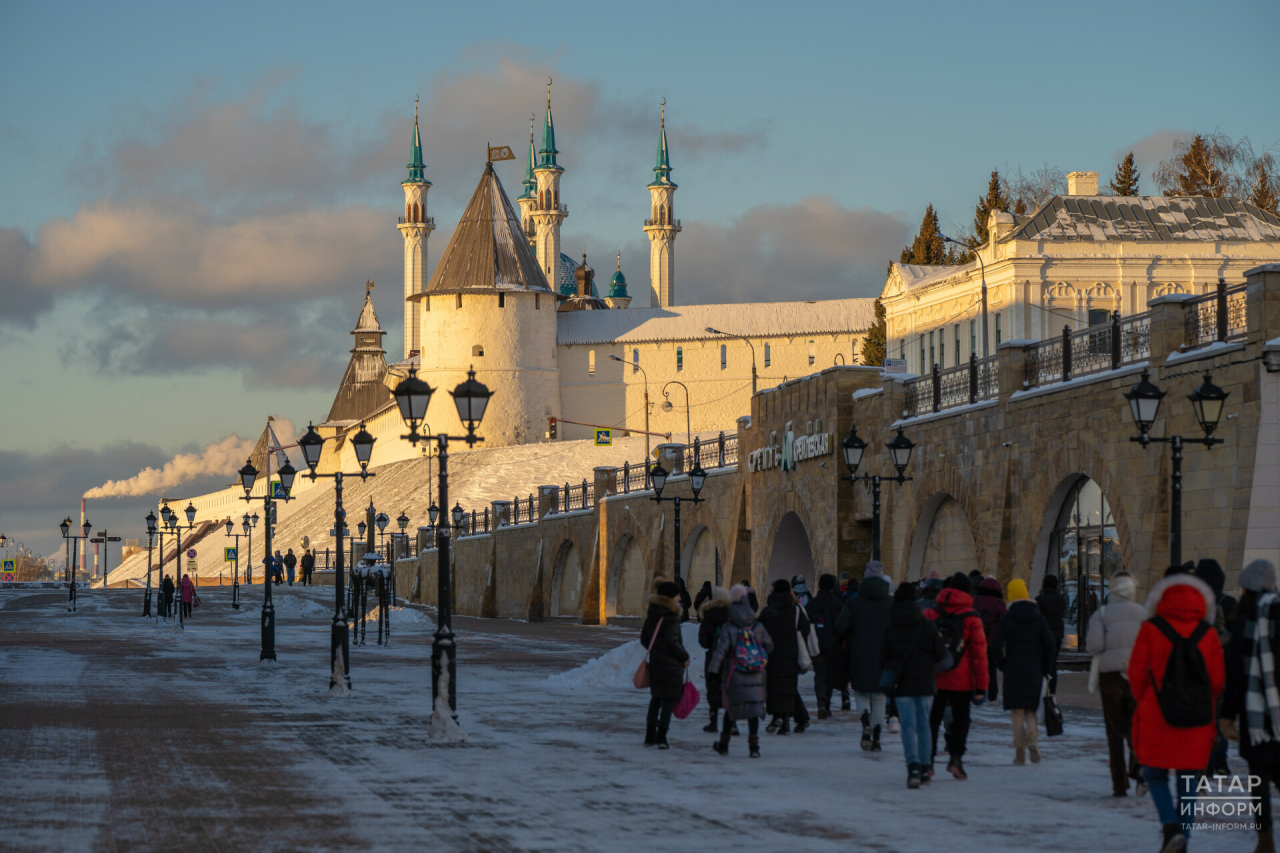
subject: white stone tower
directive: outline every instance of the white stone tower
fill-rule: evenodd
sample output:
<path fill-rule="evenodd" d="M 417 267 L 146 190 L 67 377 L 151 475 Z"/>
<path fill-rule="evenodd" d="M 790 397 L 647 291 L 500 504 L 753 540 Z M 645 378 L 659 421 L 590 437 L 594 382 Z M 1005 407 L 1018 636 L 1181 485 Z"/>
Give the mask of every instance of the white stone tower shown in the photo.
<path fill-rule="evenodd" d="M 679 187 L 669 179 L 671 171 L 665 129 L 665 101 L 664 97 L 660 125 L 660 139 L 654 171 L 657 177 L 648 185 L 651 195 L 651 218 L 646 220 L 644 230 L 651 242 L 650 272 L 650 307 L 668 307 L 676 304 L 674 267 L 674 245 L 676 236 L 681 230 L 680 221 L 674 218 L 674 192 Z"/>
<path fill-rule="evenodd" d="M 427 215 L 427 196 L 431 183 L 425 179 L 422 157 L 416 98 L 411 159 L 408 178 L 402 182 L 405 198 L 405 209 L 398 226 L 404 240 L 404 335 L 403 356 L 407 359 L 420 352 L 422 344 L 420 314 L 412 297 L 423 292 L 426 282 L 428 237 L 435 228 L 434 219 Z"/>
<path fill-rule="evenodd" d="M 534 139 L 534 124 L 537 116 L 531 112 L 529 139 L 529 148 L 524 177 L 522 184 L 524 191 L 517 199 L 520 210 L 520 224 L 530 244 L 536 250 L 536 238 L 537 232 L 532 213 L 537 204 L 538 192 L 538 184 L 535 174 L 538 162 Z"/>
<path fill-rule="evenodd" d="M 537 167 L 533 170 L 536 181 L 536 197 L 530 211 L 535 227 L 534 245 L 538 262 L 548 282 L 555 288 L 559 281 L 561 223 L 568 214 L 567 206 L 560 203 L 559 183 L 564 170 L 557 163 L 549 80 L 547 99 L 547 109 L 542 142 Z"/>

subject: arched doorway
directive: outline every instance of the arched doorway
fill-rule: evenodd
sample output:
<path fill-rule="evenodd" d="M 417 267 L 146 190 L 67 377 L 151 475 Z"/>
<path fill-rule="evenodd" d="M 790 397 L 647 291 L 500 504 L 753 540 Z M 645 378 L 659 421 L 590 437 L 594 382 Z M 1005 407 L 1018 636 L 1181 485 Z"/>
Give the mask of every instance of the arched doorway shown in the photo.
<path fill-rule="evenodd" d="M 617 574 L 616 616 L 644 616 L 647 603 L 647 594 L 646 573 L 640 549 L 633 537 L 629 537 L 621 556 Z"/>
<path fill-rule="evenodd" d="M 948 494 L 939 494 L 929 501 L 918 524 L 909 565 L 908 579 L 915 580 L 935 572 L 943 578 L 959 573 L 968 575 L 971 571 L 979 570 L 975 540 L 968 521 L 958 501 Z"/>
<path fill-rule="evenodd" d="M 768 574 L 766 580 L 766 587 L 779 577 L 790 581 L 794 575 L 803 575 L 811 590 L 816 589 L 815 580 L 815 571 L 809 537 L 803 523 L 795 512 L 788 512 L 780 522 L 771 553 Z"/>
<path fill-rule="evenodd" d="M 582 575 L 579 557 L 571 542 L 565 541 L 559 550 L 554 568 L 551 600 L 553 617 L 574 616 L 581 616 L 581 587 Z"/>
<path fill-rule="evenodd" d="M 1110 505 L 1098 484 L 1085 475 L 1075 475 L 1060 485 L 1050 506 L 1052 524 L 1047 524 L 1041 538 L 1046 540 L 1040 578 L 1052 574 L 1058 577 L 1060 591 L 1068 596 L 1067 635 L 1075 634 L 1077 645 L 1082 645 L 1089 617 L 1106 598 L 1109 579 L 1124 569 L 1121 545 Z"/>
<path fill-rule="evenodd" d="M 710 581 L 713 586 L 719 584 L 716 576 L 717 556 L 714 538 L 706 526 L 700 524 L 686 541 L 682 553 L 682 571 L 688 591 L 694 596 L 705 581 Z"/>

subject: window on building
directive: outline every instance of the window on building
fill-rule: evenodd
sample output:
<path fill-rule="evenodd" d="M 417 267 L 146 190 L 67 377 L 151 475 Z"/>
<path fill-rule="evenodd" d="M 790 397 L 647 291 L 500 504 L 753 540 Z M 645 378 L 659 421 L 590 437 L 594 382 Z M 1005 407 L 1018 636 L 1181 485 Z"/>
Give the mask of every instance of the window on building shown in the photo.
<path fill-rule="evenodd" d="M 594 375 L 596 371 L 596 354 L 595 350 L 590 350 L 588 354 L 588 374 Z"/>
<path fill-rule="evenodd" d="M 462 308 L 462 293 L 458 293 L 456 296 L 456 302 L 455 306 L 458 310 Z"/>
<path fill-rule="evenodd" d="M 498 307 L 501 308 L 505 307 L 505 292 L 498 292 Z"/>
<path fill-rule="evenodd" d="M 764 348 L 764 367 L 770 367 L 771 363 L 771 346 L 769 343 L 765 343 Z"/>
<path fill-rule="evenodd" d="M 1088 314 L 1088 323 L 1090 327 L 1109 324 L 1111 320 L 1111 312 L 1107 309 L 1089 309 Z"/>
<path fill-rule="evenodd" d="M 535 293 L 535 308 L 536 310 L 540 309 L 540 294 Z"/>
<path fill-rule="evenodd" d="M 638 348 L 634 348 L 633 351 L 633 373 L 639 372 L 639 363 L 640 352 Z"/>
<path fill-rule="evenodd" d="M 476 345 L 472 347 L 472 357 L 484 357 L 484 350 L 482 345 Z"/>
<path fill-rule="evenodd" d="M 899 359 L 906 361 L 905 360 L 905 352 L 906 338 L 900 339 L 899 355 Z"/>
<path fill-rule="evenodd" d="M 939 366 L 945 369 L 946 363 L 946 359 L 945 348 L 946 344 L 945 337 L 945 330 L 938 330 L 939 346 Z"/>
<path fill-rule="evenodd" d="M 954 357 L 955 365 L 958 366 L 961 360 L 961 329 L 960 324 L 956 323 L 954 327 L 955 344 Z"/>
<path fill-rule="evenodd" d="M 970 346 L 970 353 L 977 353 L 976 338 L 976 320 L 969 320 Z"/>
<path fill-rule="evenodd" d="M 727 346 L 723 344 L 720 347 L 720 369 L 724 371 L 727 367 Z"/>
<path fill-rule="evenodd" d="M 683 370 L 683 347 L 676 347 L 676 370 L 678 372 Z"/>
<path fill-rule="evenodd" d="M 1001 323 L 1001 314 L 997 313 L 995 316 L 995 342 L 997 347 L 999 346 L 1002 340 Z"/>
<path fill-rule="evenodd" d="M 811 366 L 815 364 L 815 344 L 813 340 L 808 341 L 808 364 Z"/>
<path fill-rule="evenodd" d="M 928 341 L 929 361 L 925 366 L 927 370 L 931 370 L 933 365 L 937 363 L 936 358 L 934 334 L 932 330 L 928 334 Z"/>
<path fill-rule="evenodd" d="M 919 357 L 919 361 L 917 373 L 923 374 L 923 373 L 927 372 L 925 335 L 921 335 L 918 339 L 920 348 Z"/>

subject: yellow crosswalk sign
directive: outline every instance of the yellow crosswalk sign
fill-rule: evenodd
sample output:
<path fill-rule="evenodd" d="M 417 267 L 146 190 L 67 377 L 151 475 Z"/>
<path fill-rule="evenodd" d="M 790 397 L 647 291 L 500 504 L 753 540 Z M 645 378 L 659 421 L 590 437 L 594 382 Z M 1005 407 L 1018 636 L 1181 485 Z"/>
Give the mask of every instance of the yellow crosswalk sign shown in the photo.
<path fill-rule="evenodd" d="M 595 429 L 595 446 L 612 446 L 612 429 Z"/>

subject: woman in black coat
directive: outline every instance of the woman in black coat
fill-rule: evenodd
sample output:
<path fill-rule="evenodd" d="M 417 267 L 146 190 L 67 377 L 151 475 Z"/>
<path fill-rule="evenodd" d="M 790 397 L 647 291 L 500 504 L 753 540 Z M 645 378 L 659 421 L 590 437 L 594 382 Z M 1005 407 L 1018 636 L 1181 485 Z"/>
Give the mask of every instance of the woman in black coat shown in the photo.
<path fill-rule="evenodd" d="M 1004 709 L 1011 711 L 1013 729 L 1014 765 L 1024 765 L 1027 751 L 1033 763 L 1039 762 L 1037 711 L 1044 679 L 1052 673 L 1056 661 L 1058 645 L 1047 621 L 1035 603 L 1027 599 L 1025 583 L 1016 579 L 1009 584 L 1010 604 L 1007 613 L 998 622 L 990 640 L 988 652 L 990 659 L 1004 674 Z"/>
<path fill-rule="evenodd" d="M 649 650 L 649 670 L 651 699 L 648 711 L 645 746 L 657 745 L 661 749 L 669 749 L 666 737 L 675 703 L 682 695 L 686 669 L 691 658 L 683 646 L 680 626 L 683 609 L 679 603 L 680 587 L 673 582 L 666 581 L 658 585 L 656 594 L 650 597 L 648 612 L 641 633 L 641 644 Z"/>
<path fill-rule="evenodd" d="M 933 740 L 930 718 L 933 697 L 936 693 L 936 665 L 945 657 L 946 649 L 933 621 L 924 617 L 915 600 L 916 588 L 911 584 L 904 584 L 895 591 L 891 607 L 889 624 L 884 633 L 880 655 L 883 677 L 884 690 L 895 699 L 900 719 L 904 755 L 908 768 L 908 787 L 914 789 L 930 782 L 931 772 L 923 759 L 931 756 Z"/>
<path fill-rule="evenodd" d="M 704 667 L 706 694 L 710 711 L 710 723 L 702 730 L 713 733 L 718 731 L 717 719 L 722 703 L 723 682 L 720 672 L 710 672 L 712 656 L 721 632 L 727 624 L 729 618 L 730 592 L 721 587 L 710 588 L 708 583 L 707 596 L 700 606 L 699 613 L 699 645 L 706 649 Z"/>
<path fill-rule="evenodd" d="M 852 687 L 857 706 L 861 708 L 862 729 L 861 746 L 863 750 L 880 751 L 880 731 L 885 722 L 886 698 L 880 686 L 881 674 L 881 649 L 885 631 L 889 624 L 893 601 L 889 593 L 889 584 L 882 576 L 868 575 L 863 578 L 857 595 L 846 602 L 835 623 L 834 634 L 847 642 L 849 681 Z"/>
<path fill-rule="evenodd" d="M 1040 594 L 1035 598 L 1035 603 L 1046 620 L 1055 641 L 1055 664 L 1050 671 L 1049 694 L 1056 694 L 1057 681 L 1056 668 L 1056 653 L 1061 648 L 1065 635 L 1065 615 L 1069 604 L 1067 596 L 1059 591 L 1059 580 L 1057 576 L 1049 574 L 1044 578 Z"/>
<path fill-rule="evenodd" d="M 794 716 L 796 721 L 795 731 L 800 734 L 808 727 L 809 716 L 798 691 L 797 683 L 800 672 L 797 631 L 807 636 L 809 628 L 808 616 L 799 605 L 787 580 L 780 579 L 775 581 L 758 620 L 766 629 L 774 645 L 766 666 L 768 699 L 768 713 L 774 717 L 766 730 L 782 735 L 790 733 L 790 718 Z"/>

